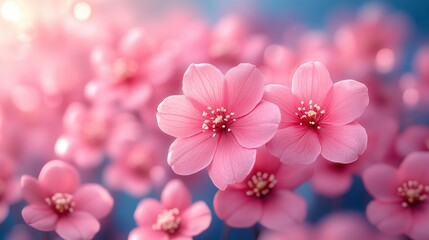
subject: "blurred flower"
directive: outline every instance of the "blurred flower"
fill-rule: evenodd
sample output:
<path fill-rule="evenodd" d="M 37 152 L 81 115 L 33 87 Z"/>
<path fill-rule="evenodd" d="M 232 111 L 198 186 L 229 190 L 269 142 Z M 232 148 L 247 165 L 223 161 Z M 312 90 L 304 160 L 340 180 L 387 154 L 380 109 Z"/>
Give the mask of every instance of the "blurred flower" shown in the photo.
<path fill-rule="evenodd" d="M 1 165 L 0 172 L 0 224 L 4 221 L 8 215 L 9 211 L 9 206 L 14 203 L 18 201 L 20 197 L 19 186 L 19 180 L 14 177 L 16 169 L 16 163 L 6 155 L 0 154 L 0 167 Z"/>
<path fill-rule="evenodd" d="M 208 228 L 211 222 L 211 214 L 207 204 L 201 201 L 196 202 L 192 205 L 191 195 L 189 191 L 183 183 L 179 180 L 175 179 L 168 182 L 163 191 L 161 197 L 161 202 L 155 199 L 149 198 L 142 200 L 137 207 L 134 213 L 134 218 L 138 226 L 131 231 L 128 237 L 129 240 L 152 239 L 159 239 L 172 240 L 176 239 L 191 240 L 193 236 L 196 236 Z"/>
<path fill-rule="evenodd" d="M 427 200 L 429 192 L 429 164 L 428 160 L 429 156 L 429 152 L 414 152 L 407 156 L 401 164 L 398 169 L 388 165 L 382 164 L 373 166 L 363 173 L 363 179 L 365 186 L 368 191 L 375 199 L 367 207 L 367 216 L 370 222 L 375 225 L 382 231 L 389 234 L 406 234 L 412 238 L 418 240 L 429 239 L 428 225 L 429 221 L 429 205 Z"/>
<path fill-rule="evenodd" d="M 308 164 L 314 162 L 320 154 L 329 161 L 341 163 L 349 163 L 357 160 L 359 154 L 363 153 L 367 146 L 367 134 L 364 127 L 353 121 L 362 114 L 369 101 L 366 85 L 353 80 L 345 80 L 332 84 L 328 70 L 319 62 L 309 62 L 300 66 L 293 77 L 291 89 L 280 85 L 267 85 L 264 99 L 278 105 L 282 113 L 282 118 L 279 129 L 274 137 L 267 145 L 268 149 L 284 163 L 301 163 Z"/>
<path fill-rule="evenodd" d="M 169 96 L 158 107 L 157 117 L 159 126 L 162 131 L 177 138 L 170 147 L 168 161 L 174 172 L 181 175 L 189 175 L 195 173 L 208 166 L 209 174 L 213 182 L 219 189 L 223 190 L 230 184 L 243 181 L 250 172 L 254 164 L 256 155 L 256 148 L 261 146 L 271 139 L 277 129 L 280 116 L 277 106 L 271 103 L 262 100 L 263 90 L 263 79 L 256 67 L 249 64 L 241 64 L 228 71 L 225 76 L 214 66 L 207 64 L 190 65 L 183 78 L 183 89 L 184 95 Z"/>
<path fill-rule="evenodd" d="M 259 148 L 257 154 L 256 162 L 252 171 L 249 175 L 243 182 L 229 186 L 225 191 L 218 191 L 214 198 L 214 209 L 219 218 L 223 220 L 229 225 L 235 227 L 249 227 L 259 222 L 264 226 L 270 229 L 281 230 L 299 223 L 303 221 L 306 215 L 306 204 L 303 198 L 292 192 L 292 190 L 300 185 L 310 177 L 312 169 L 307 166 L 289 166 L 281 164 L 278 158 L 273 157 L 265 148 Z"/>
<path fill-rule="evenodd" d="M 429 127 L 422 125 L 412 125 L 405 129 L 401 134 L 396 140 L 396 150 L 400 156 L 404 157 L 413 152 L 420 151 L 429 151 Z"/>
<path fill-rule="evenodd" d="M 56 231 L 63 239 L 92 239 L 100 228 L 100 224 L 98 220 L 108 215 L 113 206 L 113 200 L 109 193 L 98 184 L 87 184 L 80 186 L 80 178 L 77 170 L 67 163 L 58 160 L 54 160 L 47 163 L 40 172 L 38 179 L 25 175 L 21 179 L 22 194 L 24 198 L 29 204 L 22 211 L 22 216 L 27 224 L 41 231 Z"/>

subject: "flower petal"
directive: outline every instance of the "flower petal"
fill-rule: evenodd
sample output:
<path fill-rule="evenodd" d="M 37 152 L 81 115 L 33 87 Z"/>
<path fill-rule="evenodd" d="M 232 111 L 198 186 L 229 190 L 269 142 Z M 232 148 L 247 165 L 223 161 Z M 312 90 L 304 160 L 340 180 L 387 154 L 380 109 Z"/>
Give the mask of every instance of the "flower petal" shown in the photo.
<path fill-rule="evenodd" d="M 205 107 L 213 107 L 215 108 L 223 106 L 224 102 L 224 75 L 217 68 L 212 65 L 208 64 L 191 64 L 186 71 L 183 78 L 183 85 L 182 89 L 185 96 L 194 99 Z"/>
<path fill-rule="evenodd" d="M 42 186 L 48 191 L 55 193 L 59 192 L 62 193 L 73 193 L 78 187 L 80 183 L 80 179 L 79 174 L 75 168 L 71 165 L 65 162 L 57 160 L 52 160 L 44 165 L 40 173 L 38 178 Z"/>
<path fill-rule="evenodd" d="M 150 227 L 146 227 L 142 228 L 143 227 L 134 228 L 130 233 L 128 237 L 128 240 L 146 240 L 150 239 L 163 240 L 171 240 L 169 236 L 166 232 L 154 230 L 153 231 L 151 225 Z"/>
<path fill-rule="evenodd" d="M 262 98 L 264 91 L 264 82 L 261 74 L 259 70 L 253 65 L 246 63 L 242 63 L 228 71 L 225 76 L 227 89 L 227 109 L 234 112 L 236 117 L 240 117 L 245 115 L 249 113 L 259 103 Z"/>
<path fill-rule="evenodd" d="M 290 165 L 282 164 L 279 168 L 276 174 L 277 182 L 276 186 L 277 188 L 288 189 L 292 190 L 296 188 L 311 178 L 313 171 L 312 165 Z"/>
<path fill-rule="evenodd" d="M 295 98 L 291 91 L 291 89 L 281 85 L 275 84 L 270 84 L 265 87 L 265 91 L 263 99 L 267 101 L 271 102 L 275 104 L 279 107 L 281 113 L 281 117 L 280 128 L 283 128 L 297 123 L 297 116 L 294 114 L 296 113 L 298 104 L 295 104 L 296 99 Z"/>
<path fill-rule="evenodd" d="M 325 125 L 319 130 L 320 142 L 322 146 L 322 156 L 326 159 L 333 162 L 344 163 L 350 163 L 358 159 L 358 156 L 363 153 L 366 149 L 367 145 L 367 134 L 365 129 L 360 125 L 356 123 L 353 123 L 342 126 L 333 126 Z"/>
<path fill-rule="evenodd" d="M 38 181 L 34 178 L 30 176 L 25 175 L 21 177 L 21 189 L 22 197 L 29 203 L 38 203 L 45 204 L 45 199 L 47 196 L 47 194 Z"/>
<path fill-rule="evenodd" d="M 314 191 L 324 196 L 331 197 L 337 197 L 343 194 L 349 190 L 352 184 L 352 175 L 348 173 L 344 172 L 339 172 L 323 170 L 315 171 L 315 172 L 311 180 L 311 185 Z M 319 160 L 327 161 L 323 159 Z"/>
<path fill-rule="evenodd" d="M 292 225 L 294 225 L 304 220 L 306 215 L 306 204 L 303 198 L 292 192 L 285 190 L 281 190 L 277 191 L 273 191 L 270 195 L 266 197 L 266 200 L 263 205 L 263 210 L 261 220 L 260 219 L 261 224 L 268 228 L 280 231 Z"/>
<path fill-rule="evenodd" d="M 169 152 L 167 162 L 172 168 L 175 173 L 181 175 L 188 175 L 193 174 L 208 166 L 212 160 L 214 156 L 217 146 L 217 142 L 218 138 L 214 137 L 210 134 L 205 133 L 201 133 L 187 138 L 179 138 L 174 141 L 169 148 Z"/>
<path fill-rule="evenodd" d="M 215 196 L 213 202 L 215 211 L 218 217 L 223 220 L 229 225 L 233 227 L 249 227 L 257 223 L 261 217 L 262 211 L 262 206 L 261 202 L 257 199 L 253 198 L 249 198 L 243 191 L 232 189 L 227 189 L 224 191 L 218 191 Z"/>
<path fill-rule="evenodd" d="M 278 107 L 272 103 L 263 101 L 255 107 L 256 108 L 247 115 L 238 119 L 231 127 L 231 131 L 234 135 L 241 146 L 248 148 L 255 148 L 259 147 L 263 145 L 271 139 L 275 134 L 279 124 L 280 120 L 280 113 Z"/>
<path fill-rule="evenodd" d="M 293 94 L 298 97 L 302 101 L 307 102 L 311 100 L 315 103 L 319 104 L 320 106 L 324 106 L 326 97 L 328 93 L 331 89 L 333 84 L 328 71 L 324 65 L 318 62 L 308 62 L 301 65 L 296 71 L 292 79 L 292 85 L 291 89 Z"/>
<path fill-rule="evenodd" d="M 155 199 L 150 198 L 146 198 L 141 201 L 138 205 L 134 213 L 134 218 L 137 224 L 142 227 L 147 226 L 152 227 L 152 225 L 156 222 L 158 215 L 162 212 L 164 208 L 160 202 Z"/>
<path fill-rule="evenodd" d="M 389 165 L 385 164 L 379 164 L 373 166 L 369 168 L 364 172 L 362 176 L 363 182 L 367 191 L 375 198 L 382 201 L 395 202 L 400 202 L 397 194 L 397 188 L 400 184 L 398 181 L 397 172 L 395 168 Z"/>
<path fill-rule="evenodd" d="M 404 157 L 413 152 L 418 151 L 422 151 L 429 150 L 426 141 L 428 141 L 429 137 L 429 127 L 421 125 L 414 125 L 405 129 L 403 133 L 396 139 L 396 149 L 399 154 Z"/>
<path fill-rule="evenodd" d="M 187 236 L 194 236 L 199 234 L 205 230 L 209 227 L 212 219 L 210 210 L 205 202 L 202 201 L 198 201 L 191 206 L 187 209 L 180 215 L 182 220 L 180 228 L 180 234 Z"/>
<path fill-rule="evenodd" d="M 4 203 L 0 203 L 0 224 L 6 219 L 9 213 L 9 206 L 3 202 Z"/>
<path fill-rule="evenodd" d="M 82 211 L 87 212 L 94 216 L 97 220 L 98 219 L 102 218 L 109 214 L 112 209 L 113 205 L 113 199 L 111 195 L 104 188 L 97 184 L 87 184 L 82 186 L 77 190 L 73 196 L 76 203 L 75 210 L 78 211 Z"/>
<path fill-rule="evenodd" d="M 159 128 L 164 132 L 175 137 L 183 138 L 184 137 L 188 137 L 196 134 L 202 131 L 202 125 L 204 120 L 202 118 L 202 112 L 199 112 L 193 105 L 189 99 L 182 95 L 178 95 L 165 98 L 158 106 L 156 115 L 158 123 Z"/>
<path fill-rule="evenodd" d="M 406 209 L 402 208 L 400 203 L 387 203 L 376 201 L 371 201 L 368 206 L 366 212 L 368 219 L 371 223 L 375 225 L 382 231 L 389 234 L 397 234 L 406 233 L 411 226 L 413 221 L 412 216 L 410 209 Z"/>
<path fill-rule="evenodd" d="M 62 238 L 70 240 L 77 240 L 92 239 L 95 235 L 100 229 L 100 225 L 96 218 L 88 213 L 76 211 L 72 213 L 74 214 L 69 214 L 59 219 L 57 224 L 56 231 Z"/>
<path fill-rule="evenodd" d="M 401 164 L 398 170 L 398 173 L 402 181 L 416 180 L 424 184 L 429 184 L 429 161 L 428 163 L 429 156 L 429 152 L 415 152 L 408 155 Z"/>
<path fill-rule="evenodd" d="M 318 137 L 315 132 L 307 127 L 303 126 L 296 126 L 292 127 L 288 127 L 284 129 L 278 130 L 275 136 L 267 143 L 267 147 L 272 154 L 280 158 L 283 163 L 290 164 L 309 164 L 315 161 L 319 155 L 321 151 L 321 146 Z"/>
<path fill-rule="evenodd" d="M 161 201 L 163 206 L 167 209 L 178 208 L 180 212 L 184 211 L 190 206 L 192 202 L 192 198 L 191 194 L 188 189 L 182 181 L 177 179 L 174 179 L 167 183 L 167 184 L 164 188 L 161 195 Z"/>
<path fill-rule="evenodd" d="M 362 115 L 369 102 L 368 90 L 366 86 L 362 83 L 358 82 L 354 80 L 344 80 L 334 84 L 332 90 L 332 95 L 331 100 L 329 104 L 326 108 L 326 114 L 323 120 L 324 123 L 334 125 L 342 125 L 347 124 L 353 121 L 357 118 Z"/>
<path fill-rule="evenodd" d="M 213 182 L 215 186 L 221 190 L 224 190 L 228 185 L 233 183 L 242 182 L 251 171 L 254 165 L 256 157 L 256 150 L 252 150 L 244 148 L 238 144 L 237 140 L 231 135 L 222 135 L 219 141 L 217 150 L 215 154 L 212 162 L 208 168 L 209 175 Z"/>
<path fill-rule="evenodd" d="M 51 231 L 55 230 L 56 225 L 58 218 L 58 216 L 49 206 L 45 205 L 29 205 L 25 207 L 24 207 L 22 211 L 22 216 L 26 223 L 32 227 L 41 231 Z"/>
<path fill-rule="evenodd" d="M 429 226 L 429 220 L 428 222 L 429 216 L 429 206 L 427 203 L 423 210 L 422 208 L 417 214 L 413 214 L 413 223 L 411 228 L 408 234 L 412 239 L 429 239 L 429 230 L 428 232 Z"/>

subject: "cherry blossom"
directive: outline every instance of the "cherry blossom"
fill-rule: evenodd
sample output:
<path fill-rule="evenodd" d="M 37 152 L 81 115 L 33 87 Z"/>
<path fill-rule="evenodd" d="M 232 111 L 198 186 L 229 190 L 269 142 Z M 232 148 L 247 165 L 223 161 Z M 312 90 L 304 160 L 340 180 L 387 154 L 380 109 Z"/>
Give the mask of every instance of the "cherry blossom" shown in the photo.
<path fill-rule="evenodd" d="M 278 107 L 271 103 L 261 100 L 263 95 L 263 79 L 256 67 L 249 64 L 241 64 L 231 69 L 224 75 L 216 68 L 209 64 L 192 64 L 184 74 L 183 83 L 183 95 L 170 96 L 160 103 L 157 114 L 158 124 L 162 131 L 177 138 L 171 145 L 169 150 L 168 163 L 176 174 L 183 175 L 189 175 L 208 167 L 209 174 L 214 184 L 220 189 L 225 189 L 228 184 L 242 181 L 250 172 L 254 164 L 256 155 L 256 149 L 271 139 L 277 129 L 280 118 Z"/>
<path fill-rule="evenodd" d="M 362 114 L 369 102 L 367 88 L 364 84 L 351 80 L 344 80 L 333 84 L 327 69 L 320 62 L 308 62 L 298 68 L 292 80 L 291 88 L 280 85 L 267 85 L 264 99 L 278 105 L 281 111 L 282 117 L 277 133 L 267 145 L 268 149 L 284 163 L 297 163 L 308 164 L 314 162 L 320 154 L 329 161 L 341 163 L 349 163 L 357 160 L 358 156 L 363 153 L 367 145 L 367 134 L 364 128 L 354 120 Z"/>
<path fill-rule="evenodd" d="M 14 176 L 16 169 L 16 163 L 9 157 L 1 153 L 0 158 L 0 167 L 1 165 L 0 172 L 0 224 L 5 220 L 9 213 L 9 206 L 15 203 L 19 200 L 20 196 L 19 187 L 19 180 Z"/>
<path fill-rule="evenodd" d="M 176 239 L 191 240 L 193 236 L 196 236 L 208 228 L 211 222 L 211 213 L 206 203 L 199 201 L 192 204 L 191 194 L 184 184 L 179 180 L 175 179 L 168 182 L 161 194 L 161 202 L 152 198 L 147 198 L 141 201 L 134 212 L 134 218 L 138 226 L 131 231 L 128 237 L 129 240 L 158 239 L 172 240 Z"/>
<path fill-rule="evenodd" d="M 37 180 L 31 176 L 25 175 L 21 178 L 21 187 L 23 198 L 30 204 L 23 208 L 22 213 L 25 222 L 32 227 L 41 231 L 54 231 L 59 234 L 62 238 L 71 240 L 92 239 L 99 230 L 100 226 L 99 220 L 109 214 L 113 206 L 113 200 L 109 193 L 98 184 L 88 184 L 80 185 L 80 177 L 76 169 L 69 164 L 65 162 L 57 160 L 52 160 L 43 166 Z"/>

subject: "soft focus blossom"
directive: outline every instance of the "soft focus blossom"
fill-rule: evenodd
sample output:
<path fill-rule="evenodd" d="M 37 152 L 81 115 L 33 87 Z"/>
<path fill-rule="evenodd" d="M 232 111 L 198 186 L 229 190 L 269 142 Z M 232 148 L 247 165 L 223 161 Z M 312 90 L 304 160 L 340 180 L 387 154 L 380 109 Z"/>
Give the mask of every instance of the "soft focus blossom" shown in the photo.
<path fill-rule="evenodd" d="M 429 127 L 422 125 L 412 125 L 403 131 L 396 141 L 396 150 L 400 156 L 404 157 L 413 152 L 418 151 L 429 151 Z"/>
<path fill-rule="evenodd" d="M 19 186 L 19 182 L 14 175 L 16 170 L 16 163 L 6 155 L 2 154 L 0 157 L 0 216 L 0 224 L 5 220 L 9 213 L 9 205 L 16 203 L 20 197 Z"/>
<path fill-rule="evenodd" d="M 368 93 L 365 85 L 353 80 L 344 80 L 333 84 L 328 71 L 323 65 L 317 62 L 309 62 L 300 66 L 293 77 L 291 88 L 280 85 L 267 85 L 264 99 L 277 104 L 281 110 L 282 118 L 279 129 L 274 137 L 267 145 L 268 149 L 284 163 L 301 163 L 308 164 L 314 162 L 320 154 L 326 159 L 333 162 L 348 163 L 355 161 L 364 151 L 367 145 L 367 134 L 364 128 L 353 120 L 361 115 L 368 104 Z"/>
<path fill-rule="evenodd" d="M 257 157 L 255 165 L 252 171 L 249 175 L 243 182 L 229 186 L 225 191 L 218 191 L 214 198 L 214 207 L 217 215 L 229 225 L 235 227 L 250 227 L 258 222 L 269 229 L 280 230 L 293 226 L 303 221 L 306 215 L 306 204 L 303 198 L 291 191 L 307 180 L 311 174 L 311 169 L 307 166 L 289 166 L 281 164 L 278 158 L 273 157 L 265 148 L 260 148 L 257 153 Z"/>
<path fill-rule="evenodd" d="M 225 189 L 228 184 L 242 181 L 250 172 L 254 164 L 256 155 L 256 148 L 263 145 L 272 138 L 278 126 L 280 115 L 278 107 L 271 103 L 262 100 L 263 92 L 263 79 L 257 68 L 249 64 L 241 64 L 231 69 L 224 75 L 216 68 L 209 64 L 192 64 L 185 73 L 183 80 L 183 89 L 184 95 L 169 96 L 158 107 L 157 117 L 159 126 L 162 131 L 177 138 L 170 146 L 168 161 L 174 172 L 181 175 L 188 175 L 197 172 L 206 167 L 213 182 L 220 189 Z"/>
<path fill-rule="evenodd" d="M 113 200 L 109 193 L 98 184 L 88 184 L 80 185 L 80 177 L 77 171 L 68 163 L 57 160 L 54 160 L 47 163 L 40 172 L 38 179 L 25 175 L 21 178 L 21 184 L 22 196 L 30 204 L 22 209 L 22 215 L 26 223 L 36 229 L 42 231 L 54 231 L 59 234 L 62 238 L 71 240 L 92 239 L 99 230 L 100 226 L 99 220 L 109 214 L 113 206 Z"/>
<path fill-rule="evenodd" d="M 368 191 L 375 199 L 367 206 L 367 214 L 368 220 L 382 231 L 389 234 L 405 234 L 416 240 L 422 240 L 429 239 L 428 223 L 429 215 L 429 203 L 427 199 L 429 192 L 429 181 L 428 174 L 429 170 L 429 152 L 414 152 L 407 156 L 402 163 L 397 169 L 389 165 L 382 164 L 371 167 L 364 173 L 363 178 L 365 186 Z"/>
<path fill-rule="evenodd" d="M 172 240 L 176 239 L 191 240 L 193 236 L 196 236 L 208 228 L 211 222 L 211 213 L 206 203 L 199 201 L 192 204 L 191 194 L 184 184 L 179 180 L 171 180 L 165 187 L 161 195 L 161 202 L 155 199 L 149 198 L 142 200 L 137 207 L 134 213 L 134 218 L 138 226 L 131 231 L 128 237 L 129 240 L 158 239 Z"/>

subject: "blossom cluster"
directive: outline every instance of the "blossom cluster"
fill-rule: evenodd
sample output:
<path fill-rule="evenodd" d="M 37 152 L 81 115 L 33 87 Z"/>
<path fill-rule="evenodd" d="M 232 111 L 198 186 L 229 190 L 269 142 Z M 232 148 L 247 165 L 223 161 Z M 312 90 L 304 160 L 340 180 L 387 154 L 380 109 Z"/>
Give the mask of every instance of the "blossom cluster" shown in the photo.
<path fill-rule="evenodd" d="M 102 239 L 157 240 L 212 239 L 375 240 L 402 239 L 429 240 L 429 234 L 429 45 L 420 44 L 411 54 L 413 61 L 406 57 L 412 24 L 404 15 L 379 5 L 364 6 L 351 17 L 335 19 L 336 24 L 317 31 L 305 28 L 300 22 L 280 22 L 273 27 L 248 13 L 224 15 L 212 23 L 188 8 L 167 10 L 156 17 L 146 12 L 144 16 L 123 1 L 78 0 L 62 1 L 51 0 L 35 1 L 4 0 L 0 5 L 0 77 L 0 239 L 68 239 L 73 240 Z M 155 9 L 155 1 L 134 3 L 143 9 Z"/>

